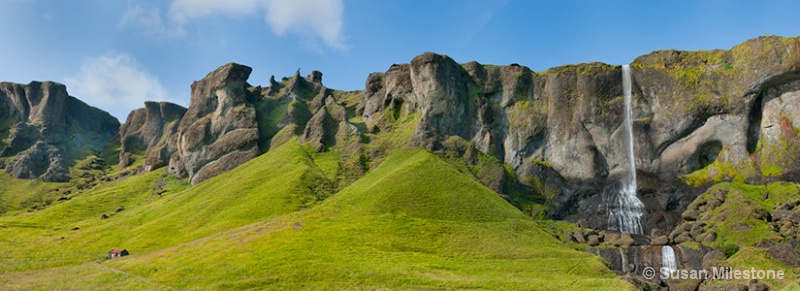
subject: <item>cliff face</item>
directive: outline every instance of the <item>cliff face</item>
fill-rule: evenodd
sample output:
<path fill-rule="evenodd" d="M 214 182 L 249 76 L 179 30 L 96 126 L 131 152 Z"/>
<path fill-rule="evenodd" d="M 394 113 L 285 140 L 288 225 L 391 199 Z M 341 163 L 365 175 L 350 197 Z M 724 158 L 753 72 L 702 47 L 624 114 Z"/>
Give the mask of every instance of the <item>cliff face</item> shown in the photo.
<path fill-rule="evenodd" d="M 7 141 L 0 144 L 4 147 L 0 153 L 0 165 L 14 177 L 30 179 L 39 178 L 45 181 L 62 182 L 71 180 L 68 168 L 73 161 L 99 151 L 114 138 L 119 122 L 107 113 L 88 105 L 73 97 L 69 96 L 64 85 L 52 82 L 32 82 L 26 85 L 11 83 L 0 83 L 0 117 L 1 123 L 10 127 L 2 129 L 7 132 Z"/>
<path fill-rule="evenodd" d="M 495 66 L 471 62 L 460 64 L 445 55 L 425 53 L 404 64 L 393 65 L 385 72 L 368 75 L 365 91 L 347 92 L 326 88 L 322 83 L 322 73 L 315 71 L 303 79 L 299 72 L 278 82 L 272 77 L 267 88 L 246 83 L 252 69 L 233 63 L 224 65 L 193 84 L 189 109 L 168 103 L 147 102 L 144 108 L 133 111 L 119 130 L 121 167 L 143 158 L 145 171 L 169 165 L 167 171 L 178 177 L 187 177 L 195 184 L 229 170 L 295 137 L 317 151 L 336 150 L 342 157 L 341 165 L 356 178 L 396 143 L 420 146 L 450 157 L 461 158 L 476 167 L 483 167 L 483 156 L 498 160 L 499 166 L 482 169 L 480 180 L 496 192 L 543 203 L 548 217 L 577 221 L 586 218 L 589 227 L 605 228 L 609 193 L 614 192 L 627 163 L 622 144 L 623 100 L 621 67 L 598 63 L 567 65 L 536 73 L 521 65 Z M 800 46 L 797 38 L 759 37 L 727 50 L 685 52 L 670 50 L 643 55 L 632 62 L 635 163 L 639 179 L 638 195 L 645 204 L 645 227 L 668 229 L 680 220 L 679 214 L 706 185 L 721 181 L 760 183 L 775 180 L 799 181 L 797 152 L 800 148 L 800 109 L 795 105 L 800 99 Z M 5 83 L 0 84 L 0 129 L 14 123 L 13 130 L 0 131 L 0 163 L 16 177 L 62 181 L 69 180 L 67 156 L 86 155 L 88 150 L 112 140 L 117 126 L 111 117 L 68 96 L 63 85 L 47 82 L 24 85 Z M 391 133 L 403 122 L 415 125 L 409 135 Z M 382 133 L 392 134 L 392 138 L 381 138 Z M 66 149 L 84 149 L 75 154 Z M 374 137 L 380 144 L 370 144 Z"/>
<path fill-rule="evenodd" d="M 368 80 L 363 102 L 363 117 L 369 121 L 381 110 L 417 112 L 423 116 L 413 136 L 413 143 L 433 150 L 442 149 L 445 141 L 454 136 L 468 140 L 474 147 L 505 162 L 534 190 L 546 196 L 550 216 L 569 219 L 591 218 L 593 227 L 603 227 L 605 214 L 603 192 L 613 187 L 626 162 L 621 142 L 623 97 L 620 67 L 597 63 L 564 66 L 537 73 L 517 65 L 501 67 L 481 65 L 475 62 L 460 65 L 448 57 L 427 53 L 413 59 L 410 65 L 394 65 L 385 74 L 372 74 Z M 795 179 L 797 156 L 790 153 L 797 148 L 797 132 L 794 117 L 799 113 L 791 100 L 798 97 L 800 78 L 800 50 L 795 38 L 761 37 L 746 42 L 727 51 L 659 51 L 638 58 L 632 63 L 635 146 L 635 162 L 641 178 L 639 193 L 647 208 L 647 226 L 653 227 L 675 223 L 678 209 L 683 209 L 698 193 L 676 178 L 682 177 L 697 186 L 723 180 Z"/>
<path fill-rule="evenodd" d="M 254 106 L 249 100 L 250 93 L 246 81 L 252 69 L 248 67 L 231 63 L 219 68 L 202 79 L 192 84 L 190 106 L 178 124 L 176 144 L 177 151 L 172 156 L 169 163 L 169 172 L 179 177 L 189 176 L 191 183 L 195 184 L 240 165 L 258 155 L 259 151 L 258 145 L 259 135 Z"/>
<path fill-rule="evenodd" d="M 168 165 L 167 172 L 182 178 L 188 177 L 195 184 L 239 166 L 275 145 L 288 141 L 293 135 L 300 135 L 302 141 L 312 143 L 313 147 L 321 151 L 335 142 L 336 129 L 330 129 L 331 125 L 338 128 L 346 118 L 345 110 L 333 101 L 330 91 L 321 84 L 322 73 L 316 71 L 304 79 L 298 73 L 293 77 L 277 82 L 272 77 L 269 88 L 254 87 L 247 83 L 252 68 L 238 64 L 229 63 L 208 74 L 205 78 L 192 84 L 190 105 L 188 109 L 169 103 L 146 102 L 144 107 L 131 112 L 119 132 L 122 149 L 120 153 L 120 167 L 127 167 L 137 159 L 144 159 L 143 170 L 150 171 Z M 358 130 L 344 126 L 351 130 Z"/>
<path fill-rule="evenodd" d="M 127 120 L 120 128 L 119 133 L 121 145 L 119 164 L 122 169 L 134 162 L 132 156 L 136 154 L 143 154 L 144 164 L 144 170 L 147 171 L 166 166 L 172 155 L 177 149 L 177 135 L 179 122 L 187 110 L 179 105 L 166 102 L 151 102 L 147 101 L 144 108 L 136 109 L 129 114 Z"/>

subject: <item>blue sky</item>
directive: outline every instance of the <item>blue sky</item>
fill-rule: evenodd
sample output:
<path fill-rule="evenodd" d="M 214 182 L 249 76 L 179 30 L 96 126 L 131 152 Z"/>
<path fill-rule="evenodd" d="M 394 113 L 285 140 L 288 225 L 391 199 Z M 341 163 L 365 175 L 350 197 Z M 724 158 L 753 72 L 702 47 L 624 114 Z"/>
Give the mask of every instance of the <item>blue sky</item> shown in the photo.
<path fill-rule="evenodd" d="M 332 89 L 362 90 L 368 73 L 386 70 L 392 63 L 407 63 L 416 55 L 430 51 L 449 55 L 459 62 L 474 60 L 486 64 L 519 63 L 537 71 L 564 64 L 597 61 L 621 65 L 653 50 L 673 48 L 685 50 L 727 48 L 759 35 L 800 36 L 800 1 L 536 1 L 514 0 L 483 1 L 471 0 L 450 1 L 302 0 L 188 0 L 130 1 L 88 0 L 5 0 L 0 15 L 0 80 L 27 83 L 33 80 L 53 80 L 67 84 L 70 94 L 111 113 L 123 121 L 130 110 L 142 106 L 144 100 L 165 100 L 188 106 L 191 83 L 223 64 L 233 61 L 253 67 L 250 84 L 267 84 L 270 76 L 290 76 L 299 68 L 304 76 L 316 69 L 323 72 L 323 83 Z"/>

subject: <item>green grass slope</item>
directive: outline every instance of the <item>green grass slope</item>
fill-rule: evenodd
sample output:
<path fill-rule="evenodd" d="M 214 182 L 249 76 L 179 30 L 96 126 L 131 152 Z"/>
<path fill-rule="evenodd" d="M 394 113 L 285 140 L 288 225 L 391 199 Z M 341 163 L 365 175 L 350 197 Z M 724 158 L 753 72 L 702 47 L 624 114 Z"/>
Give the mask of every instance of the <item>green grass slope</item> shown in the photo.
<path fill-rule="evenodd" d="M 153 290 L 173 290 L 173 288 L 119 271 L 96 263 L 87 263 L 82 265 L 28 271 L 9 274 L 4 276 L 0 276 L 0 287 L 6 291 L 17 290 L 23 291 L 36 290 Z"/>
<path fill-rule="evenodd" d="M 307 147 L 291 142 L 239 167 L 232 171 L 190 188 L 185 183 L 168 177 L 161 171 L 148 173 L 109 183 L 75 197 L 69 201 L 52 205 L 40 211 L 0 216 L 0 273 L 59 266 L 102 260 L 108 250 L 115 248 L 124 248 L 140 253 L 163 248 L 209 236 L 231 229 L 294 211 L 312 204 L 326 194 L 324 172 L 317 167 Z M 169 190 L 160 197 L 155 190 L 159 187 Z"/>
<path fill-rule="evenodd" d="M 632 287 L 618 279 L 596 256 L 570 249 L 544 232 L 532 221 L 494 193 L 424 150 L 416 149 L 393 154 L 375 170 L 316 207 L 295 212 L 173 247 L 109 261 L 102 264 L 132 275 L 178 288 L 219 289 L 443 289 L 541 289 L 545 290 L 580 289 L 628 289 Z"/>

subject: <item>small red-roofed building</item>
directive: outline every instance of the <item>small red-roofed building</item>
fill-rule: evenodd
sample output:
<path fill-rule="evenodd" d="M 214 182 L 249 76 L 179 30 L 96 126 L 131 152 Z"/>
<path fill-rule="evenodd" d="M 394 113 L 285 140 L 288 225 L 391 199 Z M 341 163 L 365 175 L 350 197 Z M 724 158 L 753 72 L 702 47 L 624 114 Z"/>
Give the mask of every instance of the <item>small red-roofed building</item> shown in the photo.
<path fill-rule="evenodd" d="M 121 249 L 114 249 L 108 252 L 108 259 L 111 259 L 129 255 L 129 252 L 125 249 L 119 250 Z"/>

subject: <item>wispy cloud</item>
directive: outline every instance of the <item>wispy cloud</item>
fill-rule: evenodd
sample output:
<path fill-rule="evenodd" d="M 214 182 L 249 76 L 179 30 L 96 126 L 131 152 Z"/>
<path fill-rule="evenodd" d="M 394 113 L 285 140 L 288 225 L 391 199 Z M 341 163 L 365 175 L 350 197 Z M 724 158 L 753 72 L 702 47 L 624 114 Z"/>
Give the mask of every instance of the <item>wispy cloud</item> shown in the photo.
<path fill-rule="evenodd" d="M 169 95 L 158 79 L 143 68 L 130 56 L 126 54 L 108 54 L 101 56 L 89 58 L 83 62 L 77 75 L 66 78 L 66 84 L 71 94 L 86 102 L 109 112 L 123 122 L 130 111 L 136 108 L 143 107 L 145 101 L 152 100 L 157 101 L 170 99 Z"/>
<path fill-rule="evenodd" d="M 339 50 L 344 50 L 348 48 L 344 33 L 344 8 L 342 0 L 231 0 L 224 1 L 212 0 L 172 0 L 165 13 L 158 7 L 146 5 L 136 1 L 130 0 L 127 9 L 122 18 L 120 25 L 127 28 L 135 28 L 147 34 L 161 38 L 177 38 L 185 36 L 186 32 L 185 28 L 187 23 L 206 17 L 219 14 L 231 17 L 246 17 L 263 14 L 266 22 L 277 36 L 282 36 L 288 33 L 293 33 L 316 40 L 320 40 L 329 47 Z"/>
<path fill-rule="evenodd" d="M 192 20 L 216 14 L 222 14 L 235 17 L 254 15 L 266 8 L 269 1 L 265 0 L 230 0 L 226 1 L 210 0 L 172 0 L 169 9 L 169 14 L 172 20 L 179 24 L 183 24 Z"/>
<path fill-rule="evenodd" d="M 269 2 L 267 10 L 266 20 L 270 25 L 273 31 L 280 36 L 288 32 L 293 32 L 301 34 L 312 33 L 320 37 L 327 45 L 340 50 L 348 49 L 343 35 L 343 3 L 339 0 L 317 0 L 285 1 L 275 0 Z"/>
<path fill-rule="evenodd" d="M 135 29 L 148 36 L 163 39 L 169 39 L 183 37 L 186 33 L 182 25 L 176 25 L 172 24 L 162 16 L 162 12 L 158 7 L 133 1 L 129 1 L 128 6 L 121 19 L 119 25 L 123 28 L 130 28 Z"/>

